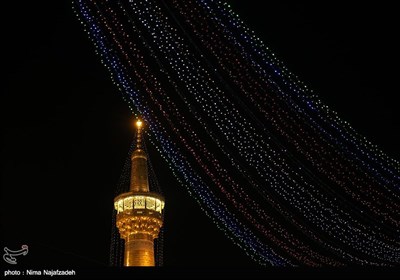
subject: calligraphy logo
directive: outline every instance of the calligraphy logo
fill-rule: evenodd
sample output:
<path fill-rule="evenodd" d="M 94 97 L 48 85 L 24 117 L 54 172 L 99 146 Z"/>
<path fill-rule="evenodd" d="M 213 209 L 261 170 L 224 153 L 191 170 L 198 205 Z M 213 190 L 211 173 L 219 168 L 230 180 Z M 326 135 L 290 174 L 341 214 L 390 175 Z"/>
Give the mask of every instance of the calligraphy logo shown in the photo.
<path fill-rule="evenodd" d="M 4 247 L 5 254 L 3 256 L 4 261 L 5 261 L 10 264 L 17 264 L 17 260 L 15 257 L 17 256 L 24 255 L 24 256 L 28 254 L 28 246 L 26 245 L 22 245 L 20 250 L 16 250 L 16 251 L 8 249 L 7 247 Z"/>

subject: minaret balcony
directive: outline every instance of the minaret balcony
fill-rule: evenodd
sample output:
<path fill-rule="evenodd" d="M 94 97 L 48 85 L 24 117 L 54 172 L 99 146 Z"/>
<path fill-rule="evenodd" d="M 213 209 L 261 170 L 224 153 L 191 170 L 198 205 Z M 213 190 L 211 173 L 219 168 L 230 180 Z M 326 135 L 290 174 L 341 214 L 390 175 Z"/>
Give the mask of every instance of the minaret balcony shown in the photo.
<path fill-rule="evenodd" d="M 148 214 L 152 215 L 152 212 L 155 212 L 161 215 L 163 211 L 165 203 L 164 198 L 160 195 L 156 193 L 148 192 L 128 192 L 122 194 L 118 196 L 114 199 L 114 207 L 118 214 L 122 213 L 122 212 L 127 214 L 128 212 L 134 214 L 134 213 L 138 215 L 143 214 L 147 215 Z"/>

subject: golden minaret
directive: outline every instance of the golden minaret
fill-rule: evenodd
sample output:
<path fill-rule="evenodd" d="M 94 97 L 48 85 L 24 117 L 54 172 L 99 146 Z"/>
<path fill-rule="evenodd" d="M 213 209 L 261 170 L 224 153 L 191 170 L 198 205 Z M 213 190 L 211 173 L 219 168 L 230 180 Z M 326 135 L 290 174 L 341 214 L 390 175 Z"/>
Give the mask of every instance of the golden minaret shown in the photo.
<path fill-rule="evenodd" d="M 159 194 L 149 191 L 147 156 L 141 145 L 141 137 L 143 126 L 143 122 L 137 119 L 136 124 L 137 132 L 136 147 L 131 156 L 131 168 L 130 191 L 119 195 L 114 200 L 114 205 L 117 212 L 116 225 L 119 230 L 120 236 L 125 240 L 124 259 L 124 266 L 155 266 L 154 247 L 154 239 L 157 238 L 163 223 L 162 216 L 164 205 L 164 198 Z"/>

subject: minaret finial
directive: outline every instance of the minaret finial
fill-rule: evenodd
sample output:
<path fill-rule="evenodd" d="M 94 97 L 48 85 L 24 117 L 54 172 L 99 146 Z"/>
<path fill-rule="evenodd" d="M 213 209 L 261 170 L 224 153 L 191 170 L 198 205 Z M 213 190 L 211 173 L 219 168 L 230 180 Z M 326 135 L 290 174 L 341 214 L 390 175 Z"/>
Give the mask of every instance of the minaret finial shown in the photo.
<path fill-rule="evenodd" d="M 137 128 L 137 138 L 136 149 L 141 149 L 141 132 L 143 124 L 144 123 L 140 120 L 142 119 L 137 119 L 136 123 L 135 124 Z"/>

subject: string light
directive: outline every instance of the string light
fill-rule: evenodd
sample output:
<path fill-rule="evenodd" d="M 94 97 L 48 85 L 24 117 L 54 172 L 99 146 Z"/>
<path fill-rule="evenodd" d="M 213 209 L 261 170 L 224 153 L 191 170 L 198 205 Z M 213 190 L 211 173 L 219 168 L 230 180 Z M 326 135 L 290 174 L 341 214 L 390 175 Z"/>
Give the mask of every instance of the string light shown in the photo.
<path fill-rule="evenodd" d="M 93 42 L 102 61 L 132 112 L 139 112 L 149 125 L 150 139 L 177 179 L 197 201 L 203 210 L 217 226 L 252 258 L 262 264 L 285 266 L 305 264 L 310 266 L 358 264 L 371 265 L 393 265 L 399 263 L 399 163 L 390 158 L 359 134 L 318 99 L 316 95 L 283 65 L 226 4 L 219 1 L 196 0 L 163 2 L 153 1 L 113 2 L 107 1 L 75 0 L 76 12 Z"/>

